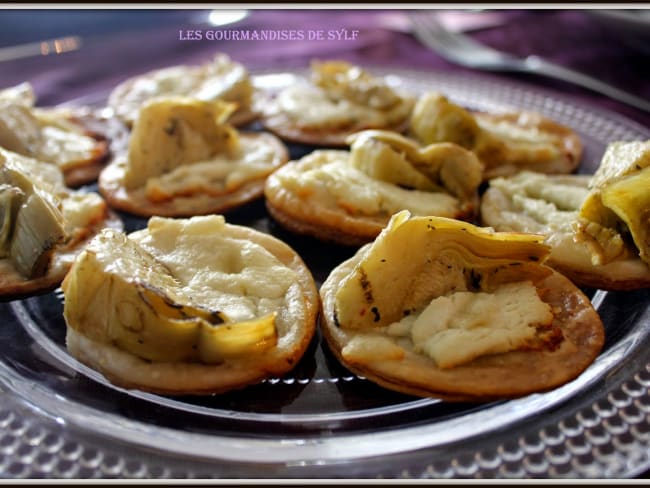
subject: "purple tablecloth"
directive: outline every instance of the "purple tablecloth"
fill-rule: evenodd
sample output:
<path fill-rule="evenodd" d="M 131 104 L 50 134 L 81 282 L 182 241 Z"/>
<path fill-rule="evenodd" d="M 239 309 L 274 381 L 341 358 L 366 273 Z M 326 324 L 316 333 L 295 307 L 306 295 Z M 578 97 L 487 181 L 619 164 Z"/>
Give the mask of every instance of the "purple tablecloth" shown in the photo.
<path fill-rule="evenodd" d="M 189 23 L 187 15 L 179 16 L 178 25 L 169 25 L 155 29 L 149 28 L 110 35 L 103 27 L 101 36 L 84 38 L 84 47 L 79 51 L 62 55 L 24 59 L 0 64 L 0 88 L 28 80 L 34 84 L 40 105 L 54 104 L 89 94 L 108 92 L 114 85 L 130 76 L 151 69 L 179 63 L 193 64 L 208 60 L 215 52 L 222 51 L 253 68 L 306 66 L 312 58 L 338 58 L 366 64 L 462 72 L 466 69 L 452 65 L 422 45 L 399 21 L 400 11 L 358 10 L 256 10 L 241 23 L 219 28 L 211 27 L 207 24 Z M 537 54 L 566 66 L 573 67 L 645 98 L 650 98 L 650 81 L 642 67 L 648 63 L 648 55 L 629 47 L 613 32 L 600 23 L 588 10 L 537 10 L 533 11 L 500 11 L 505 21 L 500 25 L 473 31 L 472 35 L 489 45 L 519 55 Z M 549 88 L 568 95 L 581 102 L 617 112 L 650 127 L 650 115 L 584 89 L 544 78 L 518 74 L 489 74 L 524 82 L 533 86 Z M 210 40 L 208 31 L 235 29 L 250 31 L 302 31 L 304 39 L 263 41 L 259 40 Z M 347 29 L 348 39 L 328 40 L 327 33 Z M 309 31 L 325 30 L 325 40 L 309 40 Z M 201 40 L 185 40 L 188 30 L 201 31 Z M 207 17 L 207 12 L 196 12 L 194 18 Z"/>

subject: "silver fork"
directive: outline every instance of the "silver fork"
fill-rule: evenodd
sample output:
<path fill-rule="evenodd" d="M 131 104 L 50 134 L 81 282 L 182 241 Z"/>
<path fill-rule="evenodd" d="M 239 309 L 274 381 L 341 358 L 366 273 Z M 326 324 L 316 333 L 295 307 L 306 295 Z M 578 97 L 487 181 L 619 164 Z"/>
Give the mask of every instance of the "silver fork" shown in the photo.
<path fill-rule="evenodd" d="M 639 97 L 626 92 L 587 75 L 550 62 L 533 55 L 521 58 L 499 51 L 479 43 L 461 33 L 448 31 L 437 21 L 435 12 L 415 11 L 410 13 L 414 35 L 424 44 L 448 60 L 457 64 L 468 67 L 492 71 L 510 71 L 530 73 L 546 76 L 575 84 L 599 93 L 650 113 L 650 102 Z"/>

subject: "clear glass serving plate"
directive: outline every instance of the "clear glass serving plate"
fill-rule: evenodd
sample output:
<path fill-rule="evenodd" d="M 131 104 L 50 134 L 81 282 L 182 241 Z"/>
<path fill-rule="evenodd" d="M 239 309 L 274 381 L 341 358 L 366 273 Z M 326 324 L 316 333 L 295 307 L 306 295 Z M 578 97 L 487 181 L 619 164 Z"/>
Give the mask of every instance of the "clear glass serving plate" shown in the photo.
<path fill-rule="evenodd" d="M 117 388 L 66 353 L 61 291 L 1 304 L 0 351 L 0 473 L 7 478 L 320 478 L 522 478 L 529 477 L 594 478 L 635 477 L 650 467 L 650 295 L 647 290 L 617 293 L 586 289 L 606 326 L 606 345 L 597 360 L 576 380 L 550 392 L 485 404 L 451 403 L 408 396 L 386 390 L 342 368 L 317 333 L 303 359 L 290 374 L 226 394 L 201 397 L 166 397 Z M 413 91 L 438 90 L 464 106 L 491 111 L 534 109 L 576 129 L 583 138 L 586 153 L 579 172 L 593 173 L 608 141 L 650 139 L 650 130 L 617 115 L 583 106 L 559 95 L 490 77 L 378 68 L 374 72 L 388 76 L 391 83 Z M 251 226 L 285 240 L 304 258 L 319 285 L 337 264 L 353 254 L 354 249 L 327 245 L 283 231 L 268 216 L 261 201 L 226 215 L 229 222 Z M 257 73 L 256 83 L 268 87 L 284 87 L 303 71 Z M 143 227 L 147 221 L 122 214 L 127 231 Z M 291 155 L 298 158 L 313 148 L 291 145 Z"/>

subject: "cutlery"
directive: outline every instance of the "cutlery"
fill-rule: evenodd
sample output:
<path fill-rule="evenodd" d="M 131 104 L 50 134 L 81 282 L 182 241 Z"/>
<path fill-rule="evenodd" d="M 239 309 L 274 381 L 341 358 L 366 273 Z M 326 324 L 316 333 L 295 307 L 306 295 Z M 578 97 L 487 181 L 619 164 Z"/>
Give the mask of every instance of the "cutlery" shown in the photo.
<path fill-rule="evenodd" d="M 77 50 L 82 46 L 81 38 L 77 36 L 69 36 L 60 38 L 35 42 L 0 48 L 0 62 L 8 61 L 35 56 L 43 56 L 61 54 Z"/>
<path fill-rule="evenodd" d="M 639 97 L 626 92 L 592 77 L 532 55 L 521 58 L 494 49 L 482 44 L 459 32 L 452 32 L 444 28 L 438 21 L 434 12 L 417 11 L 410 14 L 414 35 L 426 46 L 434 50 L 447 60 L 466 67 L 492 71 L 510 71 L 537 74 L 571 83 L 586 88 L 650 113 L 650 102 Z"/>

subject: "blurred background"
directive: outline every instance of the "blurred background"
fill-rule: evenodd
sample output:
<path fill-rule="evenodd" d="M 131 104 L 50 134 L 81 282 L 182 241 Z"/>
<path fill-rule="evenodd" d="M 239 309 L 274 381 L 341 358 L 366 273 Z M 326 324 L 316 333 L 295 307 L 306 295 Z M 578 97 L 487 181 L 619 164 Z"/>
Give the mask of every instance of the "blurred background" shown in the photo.
<path fill-rule="evenodd" d="M 210 10 L 119 10 L 74 10 L 9 10 L 0 10 L 0 47 L 71 35 L 94 37 L 112 33 L 127 33 L 131 31 L 138 31 L 195 22 L 208 21 Z"/>
<path fill-rule="evenodd" d="M 0 9 L 0 62 L 12 60 L 17 51 L 24 55 L 16 62 L 0 64 L 0 82 L 3 87 L 29 80 L 35 86 L 42 104 L 59 103 L 89 92 L 106 91 L 131 75 L 175 64 L 198 64 L 206 61 L 220 51 L 255 69 L 307 66 L 313 58 L 337 58 L 365 64 L 423 69 L 464 70 L 424 46 L 413 34 L 408 15 L 411 10 L 387 9 L 342 10 L 338 9 L 241 9 L 234 6 L 229 10 L 193 9 Z M 609 9 L 448 9 L 437 10 L 440 22 L 449 30 L 463 31 L 484 44 L 520 57 L 536 55 L 584 73 L 650 100 L 650 83 L 646 74 L 650 49 L 650 9 Z M 251 30 L 310 29 L 318 28 L 359 30 L 359 37 L 353 41 L 294 41 L 255 42 L 202 40 L 190 41 L 181 39 L 178 33 L 193 29 L 204 31 L 230 28 Z M 613 103 L 586 90 L 542 77 L 509 72 L 498 75 L 548 87 L 629 114 L 648 125 L 646 115 Z M 41 41 L 70 37 L 67 43 L 39 50 Z M 23 56 L 35 50 L 37 55 Z M 65 52 L 59 57 L 50 54 Z"/>

